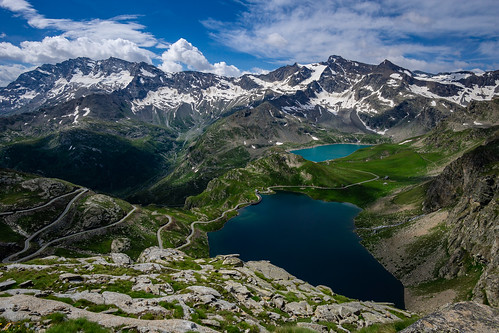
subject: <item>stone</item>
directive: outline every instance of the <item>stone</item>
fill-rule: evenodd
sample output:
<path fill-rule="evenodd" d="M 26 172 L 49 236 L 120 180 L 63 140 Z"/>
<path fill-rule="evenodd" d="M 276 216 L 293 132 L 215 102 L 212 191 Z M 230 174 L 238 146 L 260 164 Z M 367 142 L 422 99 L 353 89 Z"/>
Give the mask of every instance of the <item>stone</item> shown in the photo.
<path fill-rule="evenodd" d="M 276 280 L 292 280 L 296 278 L 283 269 L 274 265 L 267 261 L 250 261 L 246 263 L 247 267 L 256 272 L 263 274 L 267 279 Z"/>
<path fill-rule="evenodd" d="M 279 295 L 276 295 L 276 296 L 272 298 L 272 302 L 275 306 L 275 307 L 279 309 L 283 309 L 284 306 L 286 302 L 285 301 L 283 297 Z"/>
<path fill-rule="evenodd" d="M 131 244 L 131 240 L 128 238 L 122 237 L 124 238 L 118 238 L 113 240 L 111 246 L 111 252 L 115 253 L 119 253 L 130 249 Z"/>
<path fill-rule="evenodd" d="M 243 261 L 240 259 L 236 257 L 227 257 L 223 262 L 224 265 L 228 265 L 236 267 L 243 267 Z"/>
<path fill-rule="evenodd" d="M 137 262 L 142 263 L 147 263 L 157 261 L 165 261 L 169 262 L 176 261 L 183 261 L 186 255 L 181 251 L 174 249 L 169 248 L 167 249 L 161 249 L 155 246 L 156 247 L 151 247 L 144 250 L 141 254 L 137 260 Z"/>
<path fill-rule="evenodd" d="M 229 292 L 245 296 L 250 294 L 250 291 L 246 288 L 248 287 L 244 286 L 240 283 L 229 280 L 229 281 L 224 282 L 226 283 L 225 290 L 227 290 Z"/>
<path fill-rule="evenodd" d="M 292 302 L 285 305 L 284 310 L 284 311 L 289 313 L 298 317 L 303 317 L 312 315 L 313 311 L 311 306 L 305 301 L 300 301 L 302 302 Z"/>
<path fill-rule="evenodd" d="M 335 312 L 331 311 L 331 306 L 329 305 L 318 305 L 315 310 L 314 315 L 318 320 L 319 321 L 334 322 L 338 322 L 339 319 Z"/>
<path fill-rule="evenodd" d="M 130 257 L 124 253 L 111 253 L 111 257 L 114 263 L 120 265 L 120 266 L 124 265 L 128 265 L 132 264 L 132 261 Z"/>
<path fill-rule="evenodd" d="M 327 327 L 322 325 L 311 323 L 302 322 L 298 322 L 297 325 L 299 327 L 304 328 L 318 332 L 328 333 L 329 331 Z"/>
<path fill-rule="evenodd" d="M 403 333 L 426 333 L 449 332 L 470 333 L 474 332 L 487 333 L 495 333 L 499 332 L 499 309 L 473 302 L 461 302 L 449 305 L 441 309 L 424 317 L 400 332 Z"/>
<path fill-rule="evenodd" d="M 215 320 L 208 319 L 204 319 L 200 322 L 204 325 L 216 327 L 221 327 L 221 326 L 220 322 L 219 322 Z"/>
<path fill-rule="evenodd" d="M 83 282 L 84 280 L 82 276 L 77 274 L 69 273 L 64 273 L 59 276 L 59 280 L 61 280 L 67 282 L 76 283 Z"/>
<path fill-rule="evenodd" d="M 221 294 L 219 292 L 212 288 L 203 286 L 190 286 L 186 288 L 186 289 L 191 291 L 199 295 L 211 295 L 218 298 L 219 297 L 221 297 Z"/>
<path fill-rule="evenodd" d="M 16 281 L 12 279 L 9 279 L 9 280 L 2 282 L 0 282 L 0 290 L 4 290 L 8 289 L 16 284 Z"/>
<path fill-rule="evenodd" d="M 34 284 L 32 280 L 27 280 L 27 281 L 20 283 L 19 286 L 20 288 L 24 288 L 33 286 Z"/>

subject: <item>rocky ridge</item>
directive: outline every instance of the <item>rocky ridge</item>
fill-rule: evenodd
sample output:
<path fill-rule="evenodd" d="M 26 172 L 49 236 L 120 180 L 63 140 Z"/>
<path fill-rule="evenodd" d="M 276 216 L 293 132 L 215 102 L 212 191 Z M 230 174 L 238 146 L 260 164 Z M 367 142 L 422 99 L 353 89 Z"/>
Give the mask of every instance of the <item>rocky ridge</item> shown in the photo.
<path fill-rule="evenodd" d="M 152 248 L 145 249 L 135 263 L 124 253 L 114 253 L 108 256 L 73 259 L 51 256 L 30 263 L 2 265 L 0 279 L 4 297 L 0 297 L 0 316 L 12 321 L 28 320 L 38 324 L 43 316 L 56 312 L 63 312 L 70 318 L 84 317 L 116 331 L 124 325 L 137 331 L 206 332 L 227 330 L 233 327 L 238 329 L 265 332 L 273 327 L 300 322 L 302 326 L 322 332 L 335 331 L 342 332 L 351 331 L 378 323 L 393 323 L 413 315 L 387 304 L 350 300 L 333 292 L 330 288 L 323 286 L 314 287 L 266 261 L 243 262 L 235 255 L 219 256 L 212 258 L 194 260 L 179 250 Z"/>
<path fill-rule="evenodd" d="M 44 65 L 30 72 L 24 73 L 15 81 L 0 90 L 0 114 L 5 115 L 34 111 L 64 104 L 66 114 L 49 117 L 45 121 L 76 123 L 85 117 L 98 117 L 106 107 L 91 96 L 109 96 L 107 102 L 116 106 L 110 117 L 126 117 L 171 128 L 181 134 L 195 135 L 212 122 L 239 109 L 254 107 L 265 101 L 269 101 L 283 112 L 300 120 L 348 131 L 364 131 L 407 136 L 424 133 L 457 110 L 473 101 L 490 100 L 498 94 L 499 71 L 477 74 L 469 72 L 430 74 L 409 71 L 386 60 L 378 65 L 371 65 L 348 60 L 338 56 L 331 56 L 327 61 L 306 65 L 296 64 L 280 68 L 266 75 L 245 75 L 239 78 L 223 77 L 206 73 L 190 72 L 166 73 L 151 65 L 143 63 L 132 63 L 115 58 L 99 61 L 83 58 L 72 59 L 55 65 Z"/>

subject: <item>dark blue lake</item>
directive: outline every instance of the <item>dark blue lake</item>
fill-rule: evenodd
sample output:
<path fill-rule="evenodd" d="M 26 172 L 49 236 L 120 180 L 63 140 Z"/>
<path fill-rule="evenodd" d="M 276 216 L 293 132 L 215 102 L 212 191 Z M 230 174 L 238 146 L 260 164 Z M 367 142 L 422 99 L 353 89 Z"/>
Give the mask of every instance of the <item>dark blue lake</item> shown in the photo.
<path fill-rule="evenodd" d="M 268 260 L 272 263 L 285 269 L 296 277 L 315 285 L 323 284 L 332 288 L 334 292 L 356 299 L 393 302 L 399 307 L 404 308 L 403 286 L 359 243 L 360 239 L 354 232 L 354 218 L 361 210 L 352 204 L 314 200 L 305 195 L 279 191 L 276 195 L 265 195 L 261 203 L 241 209 L 238 216 L 228 221 L 220 231 L 208 233 L 211 255 L 239 253 L 242 260 Z"/>
<path fill-rule="evenodd" d="M 370 145 L 344 144 L 330 144 L 332 145 L 327 145 L 310 148 L 296 150 L 290 151 L 293 153 L 301 156 L 308 160 L 315 162 L 320 162 L 333 159 L 344 157 L 349 155 L 355 151 L 362 148 L 369 147 Z"/>

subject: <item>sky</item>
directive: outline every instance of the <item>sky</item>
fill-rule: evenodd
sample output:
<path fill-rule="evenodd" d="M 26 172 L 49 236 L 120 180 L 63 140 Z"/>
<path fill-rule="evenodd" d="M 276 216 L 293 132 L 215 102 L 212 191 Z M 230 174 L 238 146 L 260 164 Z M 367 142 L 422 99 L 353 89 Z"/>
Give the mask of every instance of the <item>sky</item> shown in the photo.
<path fill-rule="evenodd" d="M 303 64 L 325 61 L 331 55 L 338 55 L 350 60 L 376 64 L 386 59 L 411 70 L 420 70 L 432 73 L 462 70 L 499 70 L 499 1 L 495 0 L 207 0 L 133 0 L 0 0 L 0 86 L 5 86 L 21 73 L 46 63 L 53 64 L 72 58 L 87 57 L 97 60 L 116 57 L 131 61 L 145 61 L 169 72 L 193 70 L 231 76 L 237 76 L 247 73 L 261 73 L 295 62 Z"/>

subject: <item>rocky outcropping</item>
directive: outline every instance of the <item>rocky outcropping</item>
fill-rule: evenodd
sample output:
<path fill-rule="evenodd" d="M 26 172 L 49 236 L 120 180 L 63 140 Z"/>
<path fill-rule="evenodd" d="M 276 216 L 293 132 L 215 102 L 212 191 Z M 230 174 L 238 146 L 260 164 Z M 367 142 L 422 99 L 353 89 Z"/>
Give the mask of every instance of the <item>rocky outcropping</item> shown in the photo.
<path fill-rule="evenodd" d="M 487 302 L 495 307 L 499 306 L 499 252 L 499 216 L 497 215 L 499 198 L 499 177 L 496 170 L 499 165 L 499 139 L 496 139 L 464 155 L 445 168 L 443 172 L 430 183 L 424 205 L 425 211 L 434 211 L 441 208 L 451 209 L 445 224 L 448 230 L 445 234 L 446 251 L 449 255 L 438 271 L 438 277 L 449 279 L 466 275 L 471 267 L 479 267 L 484 270 L 473 291 L 473 299 L 482 302 Z"/>
<path fill-rule="evenodd" d="M 155 330 L 177 332 L 195 331 L 210 332 L 211 328 L 222 332 L 233 326 L 241 330 L 252 329 L 263 332 L 269 328 L 306 321 L 313 327 L 327 328 L 326 323 L 347 331 L 353 330 L 379 323 L 392 323 L 412 315 L 387 304 L 351 300 L 346 302 L 346 298 L 335 294 L 330 288 L 323 286 L 314 287 L 267 261 L 243 262 L 234 255 L 195 260 L 179 250 L 152 248 L 143 251 L 137 263 L 132 262 L 128 256 L 115 252 L 109 257 L 96 257 L 73 260 L 55 257 L 38 260 L 38 264 L 15 264 L 2 266 L 3 272 L 0 281 L 9 281 L 5 286 L 4 297 L 0 297 L 0 316 L 12 321 L 27 320 L 42 322 L 45 315 L 55 312 L 63 312 L 70 318 L 85 317 L 102 325 L 113 329 L 123 325 L 134 327 L 141 331 Z M 26 284 L 26 272 L 30 272 L 31 282 Z"/>
<path fill-rule="evenodd" d="M 478 332 L 483 333 L 494 333 L 499 332 L 499 310 L 485 305 L 472 302 L 462 302 L 449 305 L 438 311 L 426 316 L 402 331 L 400 333 L 436 333 L 447 332 L 474 333 Z"/>

